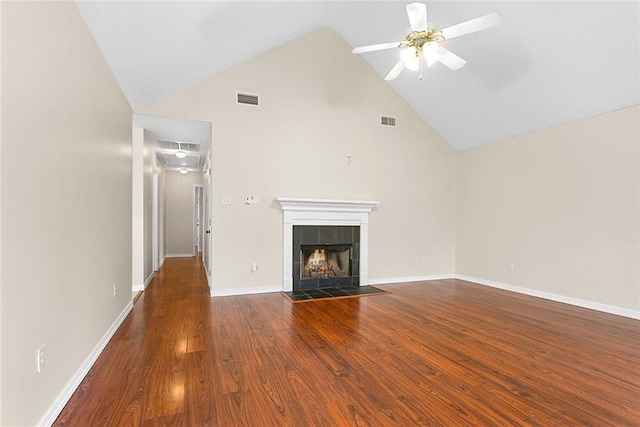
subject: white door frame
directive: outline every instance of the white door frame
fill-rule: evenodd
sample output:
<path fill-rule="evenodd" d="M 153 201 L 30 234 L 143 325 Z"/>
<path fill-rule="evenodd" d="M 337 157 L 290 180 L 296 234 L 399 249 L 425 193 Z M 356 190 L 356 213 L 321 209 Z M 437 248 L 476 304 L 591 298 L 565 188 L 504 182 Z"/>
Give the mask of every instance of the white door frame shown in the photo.
<path fill-rule="evenodd" d="M 201 231 L 203 226 L 202 215 L 201 216 L 202 208 L 201 209 L 202 203 L 203 185 L 195 184 L 193 186 L 192 200 L 193 198 L 193 227 L 192 238 L 193 240 L 192 245 L 194 249 L 197 245 L 197 250 L 194 254 L 194 256 L 198 256 L 198 252 L 202 250 L 203 242 L 201 235 L 203 235 Z"/>
<path fill-rule="evenodd" d="M 203 191 L 204 204 L 205 208 L 203 214 L 203 219 L 205 222 L 203 229 L 206 233 L 203 240 L 204 240 L 205 249 L 203 253 L 204 262 L 206 275 L 211 295 L 213 291 L 213 241 L 213 229 L 212 225 L 213 211 L 212 165 L 211 158 L 211 150 L 207 155 L 204 170 L 204 180 L 205 188 L 207 189 L 206 194 Z"/>
<path fill-rule="evenodd" d="M 205 221 L 205 217 L 204 213 L 205 209 L 205 203 L 204 186 L 202 186 L 200 190 L 200 209 L 199 213 L 200 219 L 200 225 L 199 232 L 200 234 L 199 239 L 200 243 L 199 250 L 202 254 L 202 261 L 204 261 L 204 246 L 205 230 L 204 232 L 206 226 Z"/>
<path fill-rule="evenodd" d="M 152 190 L 152 270 L 156 272 L 159 268 L 159 203 L 158 198 L 159 194 L 159 176 L 158 171 L 154 169 L 153 173 Z"/>

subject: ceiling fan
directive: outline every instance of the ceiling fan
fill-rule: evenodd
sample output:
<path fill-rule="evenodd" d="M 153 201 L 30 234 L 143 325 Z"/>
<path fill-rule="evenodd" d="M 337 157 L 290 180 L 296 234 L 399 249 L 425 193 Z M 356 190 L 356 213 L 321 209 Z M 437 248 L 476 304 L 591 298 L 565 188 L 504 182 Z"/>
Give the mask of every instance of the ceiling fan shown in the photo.
<path fill-rule="evenodd" d="M 416 3 L 407 4 L 406 8 L 411 27 L 411 31 L 403 41 L 378 44 L 354 48 L 351 53 L 357 54 L 395 48 L 401 48 L 400 59 L 386 76 L 385 80 L 394 80 L 405 68 L 415 71 L 419 71 L 419 78 L 423 80 L 424 66 L 430 67 L 436 62 L 440 62 L 452 70 L 458 70 L 465 65 L 467 61 L 442 46 L 445 40 L 494 27 L 500 23 L 502 17 L 497 13 L 492 13 L 439 30 L 427 20 L 427 11 L 425 3 Z"/>

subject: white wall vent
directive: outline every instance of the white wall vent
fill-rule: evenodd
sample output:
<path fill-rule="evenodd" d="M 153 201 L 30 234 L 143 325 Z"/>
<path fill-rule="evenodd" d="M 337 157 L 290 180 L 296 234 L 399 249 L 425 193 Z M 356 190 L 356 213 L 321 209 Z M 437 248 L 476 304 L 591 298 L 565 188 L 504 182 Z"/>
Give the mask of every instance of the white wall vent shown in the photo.
<path fill-rule="evenodd" d="M 259 106 L 259 95 L 254 94 L 250 94 L 237 92 L 237 103 L 240 104 Z"/>
<path fill-rule="evenodd" d="M 392 127 L 396 127 L 396 123 L 397 119 L 396 117 L 386 116 L 381 116 L 381 125 L 384 126 Z"/>

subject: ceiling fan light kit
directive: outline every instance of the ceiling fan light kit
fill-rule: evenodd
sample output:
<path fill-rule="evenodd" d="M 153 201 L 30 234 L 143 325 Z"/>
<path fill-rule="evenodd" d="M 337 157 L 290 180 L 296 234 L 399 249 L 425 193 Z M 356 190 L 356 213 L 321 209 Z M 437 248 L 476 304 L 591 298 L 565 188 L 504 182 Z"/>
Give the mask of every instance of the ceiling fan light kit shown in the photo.
<path fill-rule="evenodd" d="M 394 80 L 405 68 L 419 73 L 419 78 L 423 80 L 424 66 L 428 68 L 437 62 L 440 62 L 452 70 L 460 69 L 465 65 L 466 61 L 443 46 L 445 40 L 494 27 L 500 23 L 502 17 L 497 13 L 493 13 L 470 20 L 438 31 L 434 24 L 427 21 L 427 12 L 425 3 L 412 3 L 405 6 L 411 26 L 411 31 L 406 37 L 404 41 L 378 44 L 354 48 L 351 53 L 358 54 L 381 50 L 396 48 L 401 48 L 400 59 L 386 76 L 385 80 Z"/>

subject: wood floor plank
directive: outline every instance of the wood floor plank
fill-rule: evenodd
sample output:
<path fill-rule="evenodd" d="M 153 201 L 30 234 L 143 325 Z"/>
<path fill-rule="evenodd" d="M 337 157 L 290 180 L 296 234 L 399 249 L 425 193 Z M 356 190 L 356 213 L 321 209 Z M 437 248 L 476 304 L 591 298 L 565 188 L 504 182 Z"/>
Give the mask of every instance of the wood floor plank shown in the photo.
<path fill-rule="evenodd" d="M 186 425 L 201 426 L 205 426 L 212 425 L 212 411 L 217 409 L 211 405 L 216 402 L 212 397 L 213 371 L 211 354 L 206 351 L 200 351 L 186 354 L 187 364 L 185 388 L 185 415 L 184 419 Z"/>
<path fill-rule="evenodd" d="M 56 426 L 280 426 L 541 425 L 640 426 L 640 321 L 494 289 L 458 280 L 447 280 L 379 286 L 389 293 L 372 297 L 314 301 L 296 305 L 281 293 L 211 298 L 201 262 L 195 258 L 167 259 L 59 416 Z"/>

